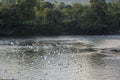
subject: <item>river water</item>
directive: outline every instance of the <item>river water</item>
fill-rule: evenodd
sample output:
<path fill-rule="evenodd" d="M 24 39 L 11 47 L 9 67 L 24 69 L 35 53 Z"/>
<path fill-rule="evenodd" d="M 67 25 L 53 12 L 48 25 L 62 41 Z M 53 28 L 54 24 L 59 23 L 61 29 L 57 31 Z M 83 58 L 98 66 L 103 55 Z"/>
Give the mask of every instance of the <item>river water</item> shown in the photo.
<path fill-rule="evenodd" d="M 0 38 L 0 80 L 2 79 L 19 80 L 119 80 L 120 78 L 120 36 L 118 35 L 104 36 L 105 35 L 101 36 L 67 36 L 41 37 L 21 38 Z"/>

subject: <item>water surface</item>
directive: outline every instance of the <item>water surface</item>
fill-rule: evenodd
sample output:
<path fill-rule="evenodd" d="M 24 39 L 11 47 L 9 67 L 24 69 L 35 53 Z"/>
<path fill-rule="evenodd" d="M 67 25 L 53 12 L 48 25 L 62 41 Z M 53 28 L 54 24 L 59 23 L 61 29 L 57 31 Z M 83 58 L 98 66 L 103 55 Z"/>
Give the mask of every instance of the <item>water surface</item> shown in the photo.
<path fill-rule="evenodd" d="M 119 80 L 120 78 L 120 55 L 119 57 L 120 51 L 120 35 L 106 36 L 102 35 L 104 36 L 63 36 L 45 37 L 41 37 L 21 38 L 0 38 L 0 79 L 30 80 Z"/>

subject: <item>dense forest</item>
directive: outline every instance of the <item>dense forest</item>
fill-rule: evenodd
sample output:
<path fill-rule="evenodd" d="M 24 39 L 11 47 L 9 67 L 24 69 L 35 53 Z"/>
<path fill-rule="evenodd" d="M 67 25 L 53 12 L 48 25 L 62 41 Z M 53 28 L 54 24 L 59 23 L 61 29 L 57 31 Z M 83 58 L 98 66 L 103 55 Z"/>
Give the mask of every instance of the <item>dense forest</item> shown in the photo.
<path fill-rule="evenodd" d="M 4 2 L 0 2 L 0 36 L 22 36 L 41 35 L 60 35 L 64 34 L 81 35 L 85 35 L 104 34 L 118 34 L 120 31 L 120 1 L 106 3 L 105 0 L 90 0 L 90 4 L 74 3 L 71 5 L 66 4 L 62 2 L 61 3 L 57 3 L 55 0 L 54 3 L 46 2 L 42 0 L 14 0 L 15 2 L 16 3 Z"/>

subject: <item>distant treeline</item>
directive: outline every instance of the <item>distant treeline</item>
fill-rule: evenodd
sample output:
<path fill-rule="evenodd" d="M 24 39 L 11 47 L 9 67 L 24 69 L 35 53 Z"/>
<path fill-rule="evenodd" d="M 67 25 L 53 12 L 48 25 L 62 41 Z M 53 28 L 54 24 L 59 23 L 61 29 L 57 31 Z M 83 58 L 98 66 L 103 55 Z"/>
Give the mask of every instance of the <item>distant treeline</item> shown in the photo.
<path fill-rule="evenodd" d="M 6 36 L 4 35 L 13 36 L 18 36 L 37 35 L 51 35 L 70 34 L 78 34 L 82 35 L 93 34 L 110 34 L 119 33 L 120 31 L 120 1 L 107 3 L 103 0 L 90 0 L 90 4 L 73 3 L 73 5 L 67 5 L 64 3 L 63 2 L 59 3 L 55 2 L 54 3 L 46 2 L 42 1 L 44 0 L 16 0 L 16 2 L 14 3 L 8 3 L 0 2 L 0 36 Z"/>

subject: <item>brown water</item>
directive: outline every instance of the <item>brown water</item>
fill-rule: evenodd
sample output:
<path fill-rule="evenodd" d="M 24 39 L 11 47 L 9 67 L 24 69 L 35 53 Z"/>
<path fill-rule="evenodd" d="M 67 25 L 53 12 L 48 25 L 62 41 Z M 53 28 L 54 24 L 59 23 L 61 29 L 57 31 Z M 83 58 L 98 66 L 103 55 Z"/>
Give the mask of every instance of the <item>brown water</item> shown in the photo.
<path fill-rule="evenodd" d="M 22 38 L 0 38 L 0 79 L 25 80 L 119 80 L 120 78 L 120 55 L 119 57 L 120 51 L 120 37 L 119 35 L 113 36 L 62 36 L 46 37 L 42 37 Z"/>

